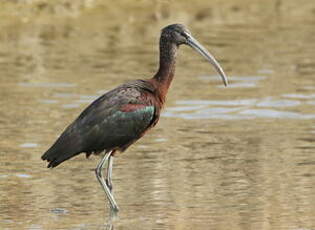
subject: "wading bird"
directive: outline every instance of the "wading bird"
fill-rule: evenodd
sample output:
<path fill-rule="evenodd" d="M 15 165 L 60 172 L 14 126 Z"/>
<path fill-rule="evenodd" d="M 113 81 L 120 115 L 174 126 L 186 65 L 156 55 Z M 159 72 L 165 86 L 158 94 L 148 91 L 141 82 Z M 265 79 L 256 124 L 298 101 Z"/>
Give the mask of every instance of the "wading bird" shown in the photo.
<path fill-rule="evenodd" d="M 163 106 L 168 89 L 174 76 L 175 68 L 176 54 L 179 46 L 184 44 L 190 46 L 202 55 L 213 65 L 220 75 L 225 86 L 228 84 L 227 79 L 223 70 L 215 59 L 198 41 L 193 38 L 191 34 L 185 26 L 180 24 L 172 24 L 162 29 L 160 40 L 160 63 L 158 71 L 152 78 L 145 80 L 136 80 L 123 84 L 99 97 L 84 110 L 74 122 L 70 124 L 51 147 L 42 155 L 42 159 L 49 161 L 48 168 L 52 168 L 69 159 L 81 153 L 85 153 L 87 158 L 92 154 L 99 154 L 104 151 L 106 153 L 95 169 L 96 177 L 104 190 L 109 201 L 112 210 L 118 212 L 118 207 L 112 193 L 112 173 L 113 157 L 116 152 L 123 152 L 132 144 L 139 139 L 150 129 L 156 125 L 159 119 L 161 110 Z M 106 178 L 103 177 L 103 170 L 106 164 Z"/>

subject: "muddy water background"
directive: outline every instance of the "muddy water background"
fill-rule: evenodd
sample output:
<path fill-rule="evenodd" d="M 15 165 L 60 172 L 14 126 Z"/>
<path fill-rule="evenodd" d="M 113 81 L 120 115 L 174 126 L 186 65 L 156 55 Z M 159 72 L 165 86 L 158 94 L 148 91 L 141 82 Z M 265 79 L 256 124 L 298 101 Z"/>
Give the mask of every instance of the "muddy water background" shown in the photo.
<path fill-rule="evenodd" d="M 315 229 L 315 61 L 315 4 L 311 1 L 224 1 L 199 1 L 178 2 L 158 1 L 47 1 L 2 2 L 0 44 L 0 229 L 121 229 Z M 86 160 L 83 155 L 67 161 L 54 170 L 48 170 L 40 159 L 41 154 L 49 147 L 65 126 L 75 118 L 86 105 L 106 91 L 128 80 L 151 77 L 156 69 L 158 51 L 157 44 L 160 28 L 175 21 L 186 24 L 198 40 L 216 56 L 228 74 L 231 85 L 225 89 L 210 65 L 189 48 L 180 47 L 176 76 L 168 96 L 167 106 L 157 127 L 124 154 L 114 158 L 114 194 L 122 210 L 109 226 L 107 203 L 93 171 L 99 159 L 95 157 Z"/>

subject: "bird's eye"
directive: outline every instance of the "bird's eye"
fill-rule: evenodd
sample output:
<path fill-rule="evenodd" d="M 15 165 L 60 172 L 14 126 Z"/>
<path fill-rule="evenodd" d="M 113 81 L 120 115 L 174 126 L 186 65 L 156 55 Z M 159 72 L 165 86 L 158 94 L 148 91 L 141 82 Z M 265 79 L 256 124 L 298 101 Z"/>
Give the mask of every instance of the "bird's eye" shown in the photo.
<path fill-rule="evenodd" d="M 187 35 L 185 34 L 186 33 L 178 30 L 175 32 L 181 36 L 185 37 L 186 39 Z"/>

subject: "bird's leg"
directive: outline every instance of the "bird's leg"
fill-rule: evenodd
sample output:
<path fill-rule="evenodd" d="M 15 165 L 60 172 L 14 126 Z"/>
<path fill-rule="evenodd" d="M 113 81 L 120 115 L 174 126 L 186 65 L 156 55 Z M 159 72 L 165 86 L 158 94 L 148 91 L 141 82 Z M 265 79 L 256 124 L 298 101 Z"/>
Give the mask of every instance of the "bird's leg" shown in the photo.
<path fill-rule="evenodd" d="M 112 184 L 112 170 L 113 160 L 114 158 L 111 154 L 108 160 L 108 165 L 107 172 L 106 183 L 110 190 L 111 192 L 113 187 Z"/>
<path fill-rule="evenodd" d="M 114 151 L 110 151 L 105 154 L 105 155 L 101 160 L 95 170 L 96 176 L 104 191 L 108 199 L 111 206 L 111 208 L 114 212 L 118 212 L 119 209 L 115 200 L 109 188 L 104 179 L 103 174 L 103 169 L 106 162 L 108 162 L 110 157 L 113 152 Z"/>

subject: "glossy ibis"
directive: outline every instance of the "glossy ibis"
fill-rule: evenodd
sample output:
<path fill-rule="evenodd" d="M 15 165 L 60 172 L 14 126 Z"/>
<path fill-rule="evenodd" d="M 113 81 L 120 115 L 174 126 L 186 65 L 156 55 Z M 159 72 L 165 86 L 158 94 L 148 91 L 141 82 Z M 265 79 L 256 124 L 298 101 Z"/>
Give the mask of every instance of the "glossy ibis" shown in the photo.
<path fill-rule="evenodd" d="M 159 119 L 161 110 L 163 106 L 168 89 L 174 76 L 176 54 L 179 46 L 183 44 L 190 46 L 207 59 L 216 69 L 219 73 L 225 85 L 227 85 L 227 79 L 222 69 L 213 56 L 209 54 L 205 48 L 196 40 L 192 36 L 186 27 L 180 24 L 173 24 L 163 28 L 160 38 L 160 64 L 157 73 L 151 78 L 147 80 L 136 80 L 123 84 L 101 96 L 86 108 L 73 123 L 70 124 L 56 141 L 41 158 L 49 162 L 48 168 L 52 168 L 69 159 L 81 153 L 85 153 L 87 158 L 92 154 L 99 154 L 104 151 L 106 153 L 95 169 L 97 179 L 106 193 L 108 200 L 113 211 L 118 211 L 118 207 L 111 192 L 112 188 L 112 184 L 111 180 L 112 174 L 113 157 L 116 152 L 123 152 L 132 144 L 140 138 L 150 129 L 156 125 Z M 106 164 L 107 171 L 106 180 L 103 176 L 103 169 Z"/>

